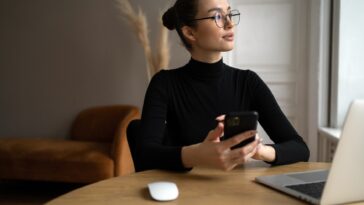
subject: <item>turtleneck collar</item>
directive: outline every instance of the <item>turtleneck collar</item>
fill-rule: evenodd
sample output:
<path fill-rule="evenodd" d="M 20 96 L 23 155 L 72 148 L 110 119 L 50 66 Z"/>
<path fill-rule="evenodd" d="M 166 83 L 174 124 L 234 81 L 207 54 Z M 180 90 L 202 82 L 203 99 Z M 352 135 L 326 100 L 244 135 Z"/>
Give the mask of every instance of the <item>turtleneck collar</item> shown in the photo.
<path fill-rule="evenodd" d="M 195 60 L 196 59 L 191 58 L 187 65 L 185 66 L 188 73 L 192 75 L 201 79 L 206 79 L 215 78 L 220 77 L 224 69 L 224 65 L 222 57 L 219 61 L 218 61 L 214 63 L 207 63 Z"/>

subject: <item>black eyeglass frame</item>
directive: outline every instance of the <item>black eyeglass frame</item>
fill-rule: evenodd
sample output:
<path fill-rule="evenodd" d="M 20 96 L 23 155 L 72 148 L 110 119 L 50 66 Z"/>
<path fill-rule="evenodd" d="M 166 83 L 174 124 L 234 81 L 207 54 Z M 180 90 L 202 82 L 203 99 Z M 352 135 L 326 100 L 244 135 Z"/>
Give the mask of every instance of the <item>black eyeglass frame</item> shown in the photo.
<path fill-rule="evenodd" d="M 222 27 L 218 25 L 217 18 L 218 17 L 216 17 L 218 13 L 217 13 L 213 16 L 200 18 L 196 19 L 192 19 L 191 21 L 196 21 L 210 19 L 214 20 L 216 25 L 217 25 L 217 27 L 221 28 L 225 27 L 228 20 L 228 16 L 229 16 L 229 20 L 234 26 L 239 24 L 240 20 L 240 14 L 239 10 L 236 9 L 229 11 L 229 13 L 225 15 L 222 14 L 222 12 L 218 12 L 223 16 L 224 24 Z M 231 20 L 233 16 L 239 16 L 239 21 L 236 23 Z M 234 14 L 232 14 L 232 12 L 237 12 Z"/>

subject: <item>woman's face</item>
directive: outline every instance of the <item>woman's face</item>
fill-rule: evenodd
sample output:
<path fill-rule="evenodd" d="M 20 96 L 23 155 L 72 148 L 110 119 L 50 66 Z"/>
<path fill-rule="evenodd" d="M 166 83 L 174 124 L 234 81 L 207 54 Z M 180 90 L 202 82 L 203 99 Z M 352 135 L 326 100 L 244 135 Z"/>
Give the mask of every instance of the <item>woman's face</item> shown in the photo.
<path fill-rule="evenodd" d="M 233 49 L 234 43 L 234 37 L 233 26 L 230 21 L 227 21 L 225 25 L 221 28 L 217 27 L 215 20 L 211 19 L 208 19 L 197 21 L 197 25 L 194 29 L 195 42 L 193 44 L 193 48 L 201 51 L 216 52 L 220 52 L 229 51 Z M 230 12 L 230 6 L 227 0 L 199 0 L 198 12 L 195 19 L 214 16 L 219 12 L 224 16 Z"/>

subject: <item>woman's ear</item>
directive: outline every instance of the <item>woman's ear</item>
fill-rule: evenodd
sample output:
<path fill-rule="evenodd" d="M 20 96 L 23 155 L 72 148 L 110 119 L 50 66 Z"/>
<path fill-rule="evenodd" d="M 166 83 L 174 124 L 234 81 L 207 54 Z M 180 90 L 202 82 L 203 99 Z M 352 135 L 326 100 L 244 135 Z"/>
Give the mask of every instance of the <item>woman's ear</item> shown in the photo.
<path fill-rule="evenodd" d="M 193 44 L 196 39 L 195 32 L 191 27 L 187 26 L 183 26 L 181 29 L 183 34 L 188 41 L 189 42 Z"/>

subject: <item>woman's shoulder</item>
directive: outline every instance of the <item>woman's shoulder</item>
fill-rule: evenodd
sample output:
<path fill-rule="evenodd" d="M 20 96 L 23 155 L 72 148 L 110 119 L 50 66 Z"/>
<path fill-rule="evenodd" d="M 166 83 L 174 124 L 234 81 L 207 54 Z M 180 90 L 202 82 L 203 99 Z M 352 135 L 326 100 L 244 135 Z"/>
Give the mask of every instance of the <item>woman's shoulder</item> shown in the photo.
<path fill-rule="evenodd" d="M 228 71 L 234 75 L 237 75 L 238 77 L 242 77 L 250 79 L 255 79 L 259 78 L 258 74 L 252 70 L 247 68 L 238 68 L 231 66 L 225 64 L 226 67 Z"/>
<path fill-rule="evenodd" d="M 164 87 L 173 82 L 176 80 L 176 76 L 178 75 L 179 69 L 177 68 L 175 69 L 162 69 L 155 73 L 150 81 L 149 86 L 162 86 Z"/>
<path fill-rule="evenodd" d="M 179 69 L 178 68 L 176 69 L 162 69 L 160 70 L 156 73 L 154 75 L 151 80 L 152 81 L 158 81 L 165 80 L 172 77 L 177 73 Z"/>

